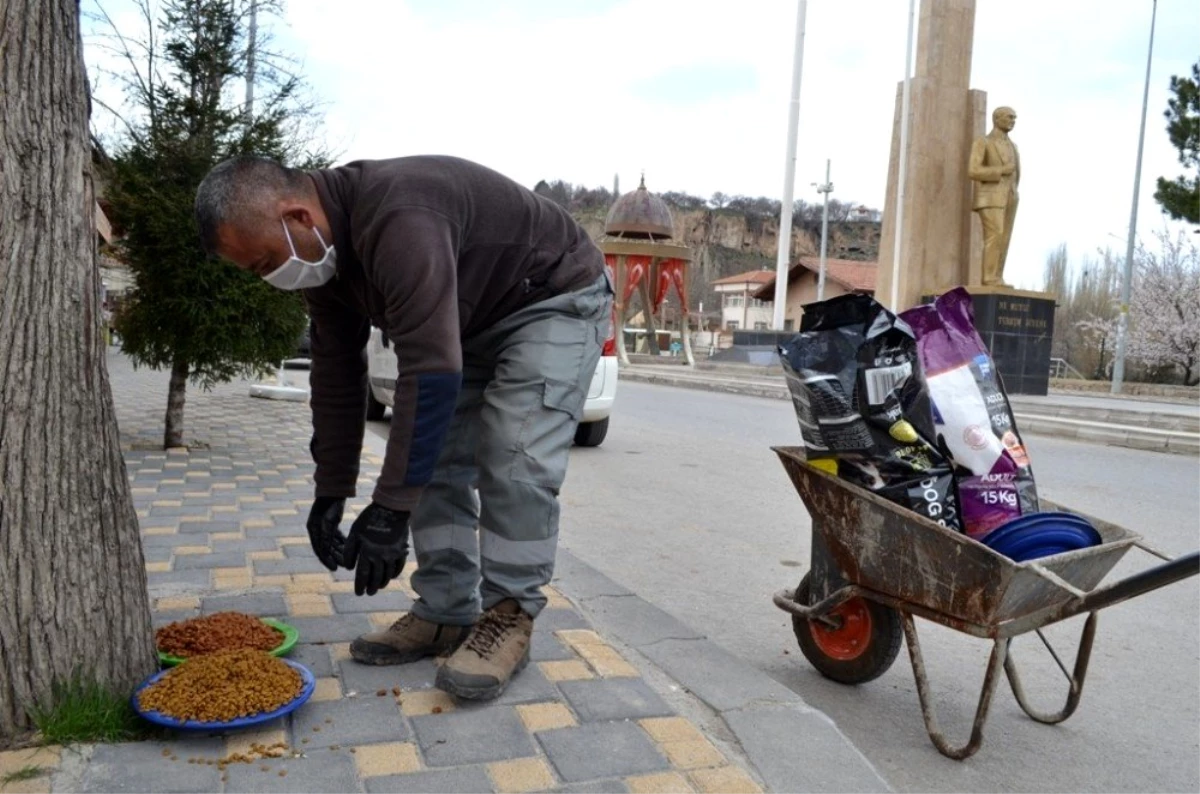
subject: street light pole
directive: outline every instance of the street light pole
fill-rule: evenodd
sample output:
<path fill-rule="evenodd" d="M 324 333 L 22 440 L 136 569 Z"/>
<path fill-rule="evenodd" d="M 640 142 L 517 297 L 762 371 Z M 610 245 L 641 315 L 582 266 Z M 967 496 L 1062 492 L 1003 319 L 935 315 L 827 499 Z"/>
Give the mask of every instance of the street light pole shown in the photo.
<path fill-rule="evenodd" d="M 916 11 L 916 0 L 910 0 L 909 4 L 904 78 L 902 91 L 897 189 L 893 247 L 893 256 L 889 307 L 894 313 L 899 313 L 899 283 L 904 225 L 904 212 L 906 197 L 908 142 L 910 123 L 911 93 L 911 82 L 913 39 Z"/>
<path fill-rule="evenodd" d="M 249 0 L 249 23 L 245 78 L 245 114 L 247 122 L 252 122 L 254 109 L 257 51 L 257 5 L 259 0 Z"/>
<path fill-rule="evenodd" d="M 1120 313 L 1118 318 L 1117 335 L 1111 391 L 1113 395 L 1121 393 L 1124 377 L 1132 283 L 1137 217 L 1147 111 L 1157 5 L 1157 0 L 1153 0 L 1151 25 L 1138 147 L 1136 161 L 1131 212 L 1121 295 Z"/>
<path fill-rule="evenodd" d="M 828 224 L 829 195 L 833 190 L 833 186 L 830 180 L 830 160 L 827 158 L 825 182 L 819 185 L 815 185 L 818 193 L 824 193 L 824 203 L 822 217 L 822 227 L 817 294 L 817 300 L 821 302 L 824 298 L 826 275 Z"/>
<path fill-rule="evenodd" d="M 789 108 L 787 149 L 785 163 L 785 178 L 778 238 L 773 323 L 774 330 L 783 330 L 786 305 L 793 207 L 794 183 L 801 81 L 805 32 L 807 0 L 798 0 L 796 33 L 794 49 L 793 70 Z"/>

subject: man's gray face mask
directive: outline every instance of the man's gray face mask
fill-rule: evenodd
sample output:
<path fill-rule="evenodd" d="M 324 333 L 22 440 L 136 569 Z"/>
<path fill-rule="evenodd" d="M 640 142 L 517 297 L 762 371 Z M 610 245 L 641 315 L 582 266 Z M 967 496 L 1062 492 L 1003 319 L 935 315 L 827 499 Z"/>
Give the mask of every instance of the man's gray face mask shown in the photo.
<path fill-rule="evenodd" d="M 332 245 L 327 245 L 316 227 L 312 228 L 325 252 L 321 260 L 310 262 L 299 258 L 286 223 L 281 220 L 292 254 L 280 267 L 262 278 L 270 284 L 282 290 L 297 290 L 322 286 L 332 279 L 336 272 L 336 251 Z"/>

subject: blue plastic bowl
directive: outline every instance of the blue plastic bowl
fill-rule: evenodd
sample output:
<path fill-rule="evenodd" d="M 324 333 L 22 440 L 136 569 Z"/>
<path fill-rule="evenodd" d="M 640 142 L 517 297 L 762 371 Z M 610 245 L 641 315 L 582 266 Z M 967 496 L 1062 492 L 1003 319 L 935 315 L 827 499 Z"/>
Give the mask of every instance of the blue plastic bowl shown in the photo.
<path fill-rule="evenodd" d="M 289 659 L 280 659 L 299 672 L 302 678 L 302 687 L 300 693 L 290 702 L 272 711 L 227 721 L 212 721 L 180 720 L 153 710 L 142 710 L 138 704 L 138 695 L 145 689 L 159 680 L 174 668 L 159 671 L 137 687 L 132 697 L 133 708 L 140 716 L 153 723 L 178 730 L 199 731 L 218 731 L 245 728 L 269 722 L 284 716 L 294 711 L 304 704 L 312 695 L 316 685 L 315 677 L 306 667 Z"/>
<path fill-rule="evenodd" d="M 989 548 L 1018 562 L 1026 561 L 1091 547 L 1102 544 L 1102 538 L 1092 525 L 1080 516 L 1062 512 L 1041 512 L 1021 516 L 1000 526 L 983 538 L 982 542 Z"/>

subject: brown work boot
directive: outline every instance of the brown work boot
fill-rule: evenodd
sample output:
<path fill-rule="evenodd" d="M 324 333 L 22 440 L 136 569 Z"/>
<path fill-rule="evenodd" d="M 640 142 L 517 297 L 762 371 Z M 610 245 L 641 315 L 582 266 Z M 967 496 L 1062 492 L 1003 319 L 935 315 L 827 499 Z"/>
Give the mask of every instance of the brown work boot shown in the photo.
<path fill-rule="evenodd" d="M 439 668 L 436 679 L 436 687 L 460 698 L 474 700 L 487 700 L 496 698 L 504 691 L 514 675 L 528 665 L 533 623 L 533 618 L 521 610 L 515 599 L 506 599 L 485 612 L 473 628 L 465 641 Z"/>
<path fill-rule="evenodd" d="M 361 663 L 375 665 L 392 665 L 413 662 L 422 658 L 452 651 L 467 637 L 469 627 L 440 624 L 424 620 L 409 612 L 400 617 L 387 630 L 365 634 L 354 640 L 349 647 L 352 658 Z"/>

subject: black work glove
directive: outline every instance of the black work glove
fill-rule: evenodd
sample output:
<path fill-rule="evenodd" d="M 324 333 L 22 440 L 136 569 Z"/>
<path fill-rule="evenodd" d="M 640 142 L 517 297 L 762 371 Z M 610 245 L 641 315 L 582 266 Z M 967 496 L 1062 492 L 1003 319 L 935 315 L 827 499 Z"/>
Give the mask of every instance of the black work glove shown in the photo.
<path fill-rule="evenodd" d="M 315 497 L 307 523 L 307 528 L 312 548 L 319 561 L 331 571 L 335 571 L 341 563 L 345 538 L 339 528 L 339 524 L 342 518 L 345 499 L 337 497 Z"/>
<path fill-rule="evenodd" d="M 374 595 L 377 591 L 386 587 L 387 583 L 399 576 L 405 564 L 408 548 L 408 525 L 410 513 L 392 510 L 372 502 L 354 521 L 343 551 L 343 564 L 347 569 L 356 570 L 355 583 L 355 595 Z"/>

